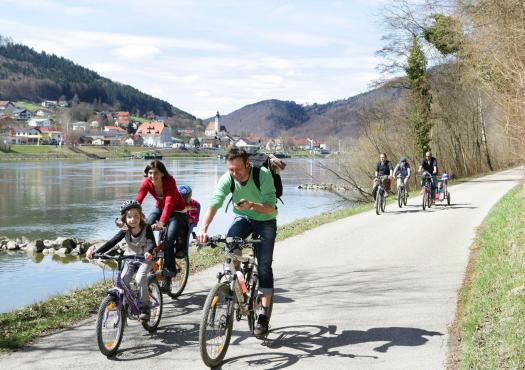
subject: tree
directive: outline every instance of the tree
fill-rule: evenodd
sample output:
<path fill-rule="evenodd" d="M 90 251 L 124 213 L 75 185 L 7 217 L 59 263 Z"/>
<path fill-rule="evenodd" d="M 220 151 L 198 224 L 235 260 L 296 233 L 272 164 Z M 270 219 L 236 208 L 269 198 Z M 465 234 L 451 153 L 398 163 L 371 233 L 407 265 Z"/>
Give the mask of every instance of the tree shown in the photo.
<path fill-rule="evenodd" d="M 426 75 L 426 69 L 427 61 L 416 35 L 413 35 L 412 44 L 405 69 L 407 76 L 411 93 L 411 99 L 412 109 L 409 117 L 409 121 L 415 137 L 415 149 L 417 154 L 421 156 L 430 149 L 431 133 L 432 126 L 430 118 L 432 97 L 430 91 L 430 87 Z"/>

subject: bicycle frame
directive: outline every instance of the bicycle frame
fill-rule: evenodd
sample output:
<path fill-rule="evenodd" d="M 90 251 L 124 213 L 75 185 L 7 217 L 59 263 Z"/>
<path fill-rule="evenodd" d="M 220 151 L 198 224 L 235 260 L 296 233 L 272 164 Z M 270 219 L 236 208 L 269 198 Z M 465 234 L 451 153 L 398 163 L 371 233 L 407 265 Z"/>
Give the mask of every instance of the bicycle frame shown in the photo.
<path fill-rule="evenodd" d="M 125 303 L 128 305 L 131 314 L 138 317 L 140 314 L 140 309 L 141 295 L 140 290 L 136 290 L 134 295 L 132 291 L 123 281 L 121 275 L 124 260 L 128 259 L 132 260 L 133 268 L 136 268 L 135 263 L 139 263 L 145 259 L 143 257 L 135 256 L 119 256 L 115 257 L 105 256 L 97 256 L 98 258 L 116 260 L 119 267 L 114 272 L 113 280 L 115 285 L 107 290 L 107 294 L 115 297 L 118 309 L 122 309 Z"/>
<path fill-rule="evenodd" d="M 257 261 L 255 253 L 256 245 L 262 241 L 258 240 L 244 240 L 240 238 L 229 237 L 225 238 L 219 237 L 210 239 L 210 245 L 215 248 L 217 243 L 226 243 L 225 259 L 223 266 L 223 271 L 217 274 L 217 279 L 219 283 L 225 278 L 225 282 L 229 284 L 230 290 L 233 294 L 234 299 L 234 303 L 238 304 L 241 315 L 247 315 L 250 311 L 251 301 L 255 298 L 251 296 L 251 289 L 258 276 L 257 271 Z M 240 271 L 243 275 L 246 285 L 246 294 L 243 293 L 237 275 L 236 271 Z M 250 255 L 246 257 L 233 253 L 247 248 L 251 249 Z M 239 264 L 242 264 L 242 269 L 239 270 Z M 240 316 L 236 318 L 240 321 Z"/>

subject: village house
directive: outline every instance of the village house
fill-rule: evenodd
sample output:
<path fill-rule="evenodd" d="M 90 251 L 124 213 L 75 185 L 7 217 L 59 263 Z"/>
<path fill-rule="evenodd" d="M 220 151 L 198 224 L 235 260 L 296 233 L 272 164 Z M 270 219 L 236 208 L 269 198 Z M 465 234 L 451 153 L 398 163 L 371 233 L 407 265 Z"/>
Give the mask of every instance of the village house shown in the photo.
<path fill-rule="evenodd" d="M 87 126 L 87 122 L 83 121 L 78 121 L 71 124 L 73 126 L 71 126 L 73 131 L 86 131 Z"/>
<path fill-rule="evenodd" d="M 123 137 L 121 141 L 124 145 L 135 146 L 142 146 L 143 144 L 143 138 L 139 135 L 136 134 L 132 135 L 128 135 Z"/>
<path fill-rule="evenodd" d="M 126 130 L 122 128 L 121 127 L 108 125 L 109 126 L 105 126 L 104 129 L 105 132 L 110 132 L 119 133 L 123 135 L 127 134 L 127 130 Z"/>
<path fill-rule="evenodd" d="M 241 138 L 236 141 L 233 145 L 236 147 L 244 149 L 247 153 L 252 154 L 253 154 L 257 153 L 260 149 L 260 143 L 256 141 L 241 137 Z"/>
<path fill-rule="evenodd" d="M 11 110 L 13 110 L 17 108 L 11 101 L 0 101 L 0 111 Z"/>
<path fill-rule="evenodd" d="M 50 118 L 51 118 L 52 114 L 53 114 L 52 111 L 51 111 L 47 109 L 39 109 L 36 113 L 35 115 L 39 117 Z"/>
<path fill-rule="evenodd" d="M 54 143 L 59 144 L 64 141 L 63 140 L 65 136 L 64 137 L 64 132 L 58 130 L 54 130 L 48 127 L 43 127 L 38 130 L 42 133 L 41 134 L 42 141 L 49 143 Z"/>
<path fill-rule="evenodd" d="M 137 130 L 136 134 L 141 136 L 143 140 L 145 146 L 165 147 L 171 145 L 171 137 L 170 128 L 161 122 L 145 122 L 140 125 Z"/>
<path fill-rule="evenodd" d="M 117 112 L 115 120 L 115 124 L 116 126 L 127 127 L 127 126 L 129 123 L 130 116 L 129 112 Z"/>
<path fill-rule="evenodd" d="M 17 108 L 13 110 L 11 114 L 11 117 L 16 120 L 27 120 L 31 118 L 32 117 L 32 113 L 29 110 L 20 108 Z"/>
<path fill-rule="evenodd" d="M 41 117 L 33 117 L 28 121 L 28 125 L 32 127 L 50 127 L 51 125 L 51 121 L 49 118 Z"/>
<path fill-rule="evenodd" d="M 45 100 L 41 102 L 42 107 L 49 108 L 56 108 L 58 104 L 58 101 L 49 100 Z"/>
<path fill-rule="evenodd" d="M 20 129 L 16 130 L 15 135 L 15 139 L 17 141 L 12 144 L 39 144 L 39 142 L 42 137 L 41 132 L 35 128 L 30 128 L 28 129 Z"/>

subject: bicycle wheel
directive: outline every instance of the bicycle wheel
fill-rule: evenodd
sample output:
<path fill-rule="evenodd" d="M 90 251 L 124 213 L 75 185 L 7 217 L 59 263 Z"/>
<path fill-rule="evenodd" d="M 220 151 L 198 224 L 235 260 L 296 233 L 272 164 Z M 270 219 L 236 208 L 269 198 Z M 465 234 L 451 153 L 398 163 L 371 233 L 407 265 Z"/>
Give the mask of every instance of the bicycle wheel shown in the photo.
<path fill-rule="evenodd" d="M 150 319 L 147 321 L 143 321 L 142 325 L 147 331 L 152 332 L 157 330 L 159 324 L 162 316 L 162 295 L 161 290 L 159 284 L 153 276 L 148 283 L 148 288 L 150 304 L 151 308 L 150 313 Z"/>
<path fill-rule="evenodd" d="M 176 298 L 181 295 L 184 290 L 188 280 L 189 274 L 189 256 L 187 253 L 184 258 L 175 258 L 175 264 L 177 273 L 175 277 L 171 281 L 171 288 L 168 294 L 171 298 Z"/>
<path fill-rule="evenodd" d="M 102 301 L 99 307 L 97 315 L 96 328 L 97 341 L 100 352 L 107 356 L 112 356 L 117 352 L 123 337 L 125 321 L 125 315 L 123 309 L 119 309 L 115 297 L 108 295 Z"/>
<path fill-rule="evenodd" d="M 385 193 L 384 190 L 381 194 L 381 211 L 384 212 L 385 212 L 386 200 Z"/>
<path fill-rule="evenodd" d="M 424 211 L 426 208 L 426 203 L 427 191 L 425 188 L 423 191 L 422 202 L 422 207 Z"/>
<path fill-rule="evenodd" d="M 251 334 L 254 335 L 254 332 L 258 317 L 258 314 L 262 305 L 262 296 L 258 294 L 258 280 L 256 280 L 254 285 L 253 283 L 252 288 L 250 294 L 251 299 L 250 300 L 249 306 L 248 323 Z M 270 322 L 273 306 L 274 297 L 273 296 L 270 305 L 268 309 L 268 322 Z"/>
<path fill-rule="evenodd" d="M 408 195 L 408 191 L 407 193 L 406 189 L 404 189 L 404 193 L 403 202 L 404 206 L 407 206 Z"/>
<path fill-rule="evenodd" d="M 398 189 L 398 207 L 402 209 L 404 196 L 404 192 L 403 188 L 399 188 L 401 189 Z"/>
<path fill-rule="evenodd" d="M 447 205 L 450 205 L 451 201 L 450 197 L 450 193 L 448 192 L 446 193 L 447 199 Z"/>
<path fill-rule="evenodd" d="M 199 344 L 202 361 L 209 367 L 216 367 L 221 364 L 225 356 L 230 342 L 233 325 L 233 295 L 227 283 L 217 283 L 210 291 L 204 304 L 204 308 L 199 330 Z"/>

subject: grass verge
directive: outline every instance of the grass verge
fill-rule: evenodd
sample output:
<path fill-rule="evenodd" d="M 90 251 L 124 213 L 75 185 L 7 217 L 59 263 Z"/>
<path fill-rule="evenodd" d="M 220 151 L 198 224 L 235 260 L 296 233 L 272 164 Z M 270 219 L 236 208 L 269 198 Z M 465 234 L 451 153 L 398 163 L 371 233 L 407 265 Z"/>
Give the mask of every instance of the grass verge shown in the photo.
<path fill-rule="evenodd" d="M 456 321 L 451 330 L 451 345 L 449 357 L 449 367 L 463 369 L 510 369 L 525 368 L 525 191 L 521 186 L 517 186 L 497 203 L 490 212 L 483 224 L 474 243 L 464 283 L 459 295 Z"/>

